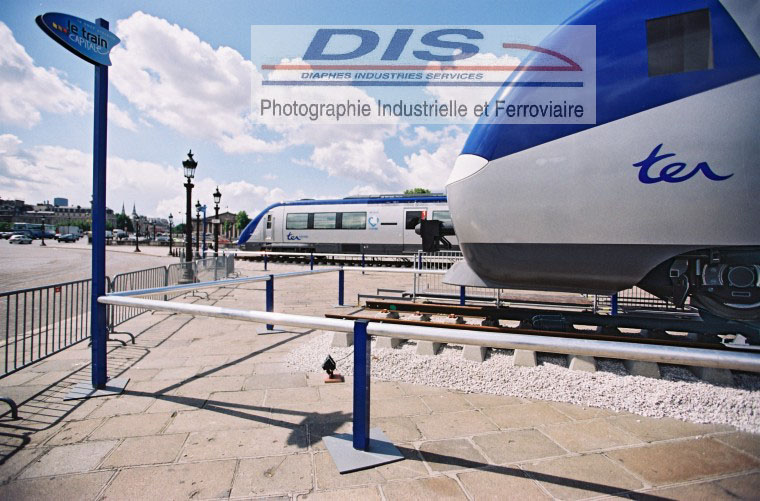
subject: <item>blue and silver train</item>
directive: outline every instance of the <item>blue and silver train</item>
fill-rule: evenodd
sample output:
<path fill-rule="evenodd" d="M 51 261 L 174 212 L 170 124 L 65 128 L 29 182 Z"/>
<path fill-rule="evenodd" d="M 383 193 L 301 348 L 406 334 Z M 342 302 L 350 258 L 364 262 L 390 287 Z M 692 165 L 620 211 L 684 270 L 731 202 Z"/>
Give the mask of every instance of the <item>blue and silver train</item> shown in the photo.
<path fill-rule="evenodd" d="M 440 194 L 423 195 L 387 195 L 352 197 L 328 200 L 302 200 L 279 202 L 267 207 L 251 220 L 239 237 L 238 244 L 244 250 L 265 250 L 285 252 L 396 254 L 414 253 L 422 248 L 422 241 L 415 229 L 423 219 L 438 220 L 450 226 L 451 219 L 445 195 Z"/>
<path fill-rule="evenodd" d="M 501 118 L 485 117 L 473 128 L 447 182 L 448 201 L 461 250 L 467 260 L 449 271 L 446 282 L 463 285 L 609 293 L 636 286 L 681 305 L 687 298 L 706 315 L 757 322 L 760 315 L 760 3 L 735 0 L 703 0 L 622 2 L 599 0 L 578 11 L 565 24 L 596 26 L 596 123 L 592 125 L 520 125 L 503 123 Z M 530 87 L 502 88 L 495 97 L 516 102 Z M 520 79 L 541 78 L 524 72 Z"/>

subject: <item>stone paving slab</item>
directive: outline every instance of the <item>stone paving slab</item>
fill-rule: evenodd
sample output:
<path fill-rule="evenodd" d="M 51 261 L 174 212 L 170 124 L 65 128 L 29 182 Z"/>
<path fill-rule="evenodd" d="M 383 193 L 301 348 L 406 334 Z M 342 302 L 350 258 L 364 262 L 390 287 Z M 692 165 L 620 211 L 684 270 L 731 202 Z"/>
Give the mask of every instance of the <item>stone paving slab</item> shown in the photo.
<path fill-rule="evenodd" d="M 321 331 L 294 330 L 280 334 L 256 334 L 257 324 L 168 314 L 140 315 L 117 329 L 137 335 L 136 345 L 109 344 L 109 376 L 131 378 L 124 395 L 71 402 L 61 400 L 73 382 L 89 380 L 89 348 L 82 343 L 0 381 L 3 393 L 22 399 L 20 422 L 0 418 L 0 499 L 254 499 L 406 500 L 413 499 L 571 499 L 615 497 L 693 499 L 756 499 L 760 488 L 760 436 L 738 432 L 729 427 L 650 418 L 575 405 L 488 394 L 470 394 L 398 381 L 371 381 L 371 423 L 388 435 L 406 459 L 377 468 L 340 476 L 322 441 L 322 436 L 352 432 L 353 393 L 351 376 L 343 384 L 323 384 L 324 374 L 294 372 L 285 364 L 290 351 Z M 318 275 L 276 282 L 276 311 L 320 315 L 333 309 L 336 276 Z M 179 300 L 246 308 L 263 308 L 263 287 L 209 289 L 209 299 L 188 298 Z M 380 288 L 411 287 L 410 275 L 348 275 L 347 296 Z"/>

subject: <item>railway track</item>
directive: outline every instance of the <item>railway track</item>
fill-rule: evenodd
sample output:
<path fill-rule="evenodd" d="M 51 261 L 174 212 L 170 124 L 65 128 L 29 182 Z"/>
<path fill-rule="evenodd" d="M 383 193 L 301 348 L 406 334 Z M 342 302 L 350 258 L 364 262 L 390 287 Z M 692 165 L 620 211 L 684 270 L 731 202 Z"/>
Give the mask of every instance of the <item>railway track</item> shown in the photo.
<path fill-rule="evenodd" d="M 734 339 L 736 333 L 716 332 L 713 327 L 692 314 L 671 315 L 667 317 L 651 314 L 616 316 L 594 314 L 584 311 L 560 311 L 534 308 L 481 306 L 462 306 L 438 303 L 418 303 L 407 301 L 367 301 L 365 310 L 358 314 L 327 314 L 325 317 L 356 320 L 361 319 L 393 324 L 471 330 L 475 332 L 493 332 L 610 341 L 614 341 L 695 348 L 733 350 L 737 347 L 727 347 L 725 343 Z M 756 340 L 757 331 L 738 323 L 737 328 L 748 339 Z"/>

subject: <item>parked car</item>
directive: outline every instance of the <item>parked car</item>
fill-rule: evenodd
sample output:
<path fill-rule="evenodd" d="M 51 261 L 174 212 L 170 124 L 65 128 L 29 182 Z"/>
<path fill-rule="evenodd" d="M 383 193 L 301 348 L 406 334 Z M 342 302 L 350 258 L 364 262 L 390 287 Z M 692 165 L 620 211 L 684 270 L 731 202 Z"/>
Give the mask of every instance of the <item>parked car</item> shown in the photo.
<path fill-rule="evenodd" d="M 10 237 L 9 242 L 11 244 L 15 243 L 20 244 L 30 244 L 32 243 L 32 239 L 28 236 L 24 235 L 14 235 Z"/>
<path fill-rule="evenodd" d="M 60 236 L 58 239 L 59 242 L 76 242 L 78 239 L 77 235 L 76 235 L 69 233 L 70 234 L 65 234 Z"/>
<path fill-rule="evenodd" d="M 158 237 L 157 235 L 156 242 L 159 243 L 168 243 L 170 239 L 169 238 L 168 236 L 164 235 L 159 235 Z"/>
<path fill-rule="evenodd" d="M 0 232 L 0 238 L 7 239 L 9 239 L 13 234 L 12 230 L 7 232 Z"/>

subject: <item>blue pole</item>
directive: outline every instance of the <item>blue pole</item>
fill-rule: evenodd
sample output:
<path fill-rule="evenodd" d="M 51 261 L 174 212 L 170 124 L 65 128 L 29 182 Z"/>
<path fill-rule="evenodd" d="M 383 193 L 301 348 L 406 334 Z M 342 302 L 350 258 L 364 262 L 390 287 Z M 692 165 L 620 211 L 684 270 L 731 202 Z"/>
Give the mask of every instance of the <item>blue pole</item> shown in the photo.
<path fill-rule="evenodd" d="M 611 296 L 611 315 L 615 316 L 616 315 L 618 314 L 618 297 L 617 293 L 616 293 Z"/>
<path fill-rule="evenodd" d="M 460 286 L 460 300 L 459 304 L 462 306 L 464 306 L 466 302 L 466 290 L 465 286 Z"/>
<path fill-rule="evenodd" d="M 370 344 L 367 332 L 368 320 L 359 320 L 354 323 L 354 376 L 353 399 L 353 448 L 367 451 L 369 447 L 370 403 L 370 375 L 371 363 Z"/>
<path fill-rule="evenodd" d="M 363 269 L 365 267 L 365 255 L 366 254 L 362 253 L 362 258 L 361 265 Z M 366 274 L 365 273 L 364 270 L 362 270 L 362 275 Z"/>
<path fill-rule="evenodd" d="M 264 254 L 264 271 L 267 271 L 268 259 L 268 255 L 266 254 Z"/>
<path fill-rule="evenodd" d="M 313 272 L 314 266 L 314 256 L 312 251 L 310 254 L 310 270 L 312 270 Z"/>
<path fill-rule="evenodd" d="M 274 304 L 274 289 L 273 282 L 274 276 L 269 274 L 269 278 L 266 282 L 266 312 L 273 312 Z M 273 330 L 274 326 L 271 324 L 266 324 L 266 330 Z"/>
<path fill-rule="evenodd" d="M 107 380 L 106 335 L 106 305 L 98 303 L 98 297 L 105 295 L 106 279 L 105 271 L 106 193 L 107 118 L 108 88 L 108 67 L 96 64 L 94 71 L 94 130 L 93 153 L 93 194 L 92 217 L 92 265 L 91 324 L 91 350 L 92 358 L 91 379 L 93 388 L 104 388 Z M 100 18 L 95 21 L 98 26 L 109 29 L 109 22 Z"/>
<path fill-rule="evenodd" d="M 344 270 L 340 268 L 338 275 L 339 284 L 338 285 L 338 306 L 344 306 Z"/>

